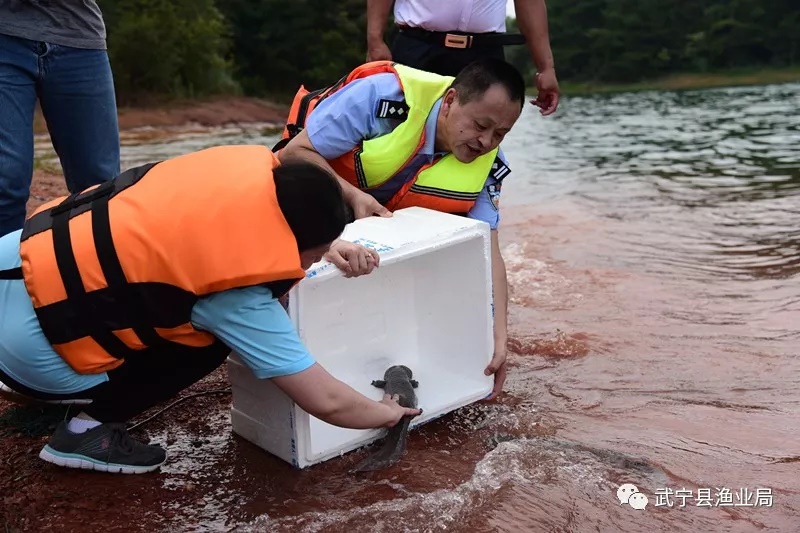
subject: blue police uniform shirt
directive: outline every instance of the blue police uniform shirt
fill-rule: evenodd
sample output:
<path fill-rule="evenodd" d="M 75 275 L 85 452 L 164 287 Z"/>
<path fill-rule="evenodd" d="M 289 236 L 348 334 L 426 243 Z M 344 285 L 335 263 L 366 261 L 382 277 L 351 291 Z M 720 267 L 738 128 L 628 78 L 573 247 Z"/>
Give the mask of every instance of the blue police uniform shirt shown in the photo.
<path fill-rule="evenodd" d="M 306 127 L 310 142 L 319 154 L 327 160 L 333 160 L 350 151 L 364 140 L 375 138 L 389 133 L 402 122 L 377 116 L 377 110 L 381 100 L 400 101 L 404 99 L 400 83 L 393 73 L 381 73 L 351 82 L 321 102 L 307 118 Z M 446 152 L 436 152 L 434 147 L 437 117 L 442 101 L 441 97 L 433 107 L 427 118 L 425 144 L 407 166 L 385 184 L 368 192 L 384 204 L 425 165 Z M 498 180 L 488 175 L 485 185 L 467 216 L 471 218 L 487 222 L 493 230 L 497 229 L 500 219 L 498 205 L 500 190 Z M 500 149 L 497 154 L 504 164 L 509 165 L 503 153 Z M 511 173 L 506 172 L 502 180 Z"/>
<path fill-rule="evenodd" d="M 212 333 L 240 355 L 242 359 L 258 378 L 268 378 L 293 374 L 311 367 L 315 362 L 301 341 L 289 317 L 280 302 L 264 286 L 253 286 L 220 292 L 199 299 L 192 310 L 191 321 L 195 327 Z M 0 280 L 0 369 L 16 381 L 32 389 L 52 394 L 69 394 L 83 391 L 108 380 L 107 374 L 83 375 L 77 373 L 54 351 L 44 335 L 34 311 L 32 303 L 22 280 Z M 19 252 L 21 229 L 0 238 L 0 270 L 18 267 L 21 263 Z"/>

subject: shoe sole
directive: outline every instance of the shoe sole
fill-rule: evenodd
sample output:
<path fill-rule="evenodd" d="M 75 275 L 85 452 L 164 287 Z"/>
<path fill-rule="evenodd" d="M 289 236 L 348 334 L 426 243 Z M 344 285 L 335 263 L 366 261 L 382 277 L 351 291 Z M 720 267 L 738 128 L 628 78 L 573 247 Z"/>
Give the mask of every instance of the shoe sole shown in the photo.
<path fill-rule="evenodd" d="M 59 452 L 46 445 L 40 452 L 39 457 L 44 461 L 64 467 L 70 468 L 90 470 L 112 473 L 133 474 L 139 474 L 151 472 L 159 468 L 166 460 L 155 465 L 147 466 L 135 466 L 101 462 L 83 455 Z"/>

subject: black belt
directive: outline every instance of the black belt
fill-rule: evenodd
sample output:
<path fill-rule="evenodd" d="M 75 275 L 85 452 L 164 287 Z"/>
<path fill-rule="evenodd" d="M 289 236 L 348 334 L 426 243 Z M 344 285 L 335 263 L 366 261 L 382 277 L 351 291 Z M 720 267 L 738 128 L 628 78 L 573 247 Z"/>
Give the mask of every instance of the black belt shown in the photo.
<path fill-rule="evenodd" d="M 521 34 L 491 33 L 485 33 L 471 34 L 463 32 L 444 32 L 430 31 L 415 27 L 402 26 L 398 25 L 399 32 L 413 38 L 446 47 L 460 49 L 499 46 L 525 44 L 525 37 Z"/>

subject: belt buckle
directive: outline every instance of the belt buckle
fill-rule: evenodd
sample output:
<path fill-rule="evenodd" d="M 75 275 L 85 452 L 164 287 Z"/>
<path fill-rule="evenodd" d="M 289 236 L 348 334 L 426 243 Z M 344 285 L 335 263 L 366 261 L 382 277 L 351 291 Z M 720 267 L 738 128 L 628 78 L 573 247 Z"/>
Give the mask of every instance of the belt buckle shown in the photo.
<path fill-rule="evenodd" d="M 450 48 L 459 48 L 464 49 L 470 47 L 472 40 L 472 36 L 451 34 L 449 32 L 445 37 L 444 46 Z"/>

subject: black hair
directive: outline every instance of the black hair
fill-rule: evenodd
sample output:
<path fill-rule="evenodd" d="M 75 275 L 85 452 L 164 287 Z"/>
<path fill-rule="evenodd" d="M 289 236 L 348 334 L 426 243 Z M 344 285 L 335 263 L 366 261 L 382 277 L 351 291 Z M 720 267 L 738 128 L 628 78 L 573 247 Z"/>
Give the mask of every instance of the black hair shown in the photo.
<path fill-rule="evenodd" d="M 470 63 L 459 72 L 450 87 L 456 89 L 459 103 L 464 104 L 479 98 L 494 84 L 501 84 L 506 90 L 511 101 L 519 101 L 520 106 L 524 108 L 525 100 L 525 83 L 522 76 L 514 66 L 504 60 L 488 57 L 483 57 Z"/>
<path fill-rule="evenodd" d="M 295 237 L 300 252 L 331 243 L 339 237 L 347 224 L 353 221 L 353 212 L 345 201 L 342 189 L 336 178 L 320 166 L 310 162 L 295 160 L 281 165 L 273 171 L 278 203 L 283 214 Z"/>

